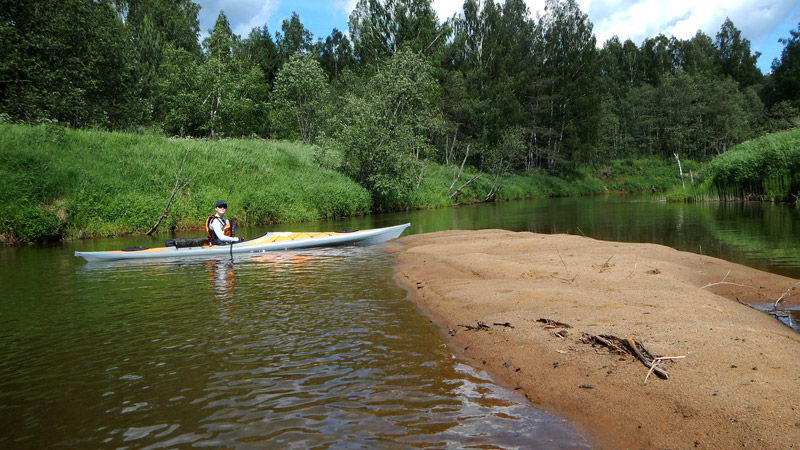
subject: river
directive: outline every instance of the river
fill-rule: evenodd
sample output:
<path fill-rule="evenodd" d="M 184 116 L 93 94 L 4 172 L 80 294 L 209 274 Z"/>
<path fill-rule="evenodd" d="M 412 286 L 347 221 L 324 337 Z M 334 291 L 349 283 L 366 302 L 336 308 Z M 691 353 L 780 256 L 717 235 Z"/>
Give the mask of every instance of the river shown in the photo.
<path fill-rule="evenodd" d="M 164 238 L 132 237 L 68 242 L 57 246 L 0 248 L 0 426 L 1 448 L 171 448 L 180 447 L 275 448 L 588 448 L 586 440 L 565 421 L 533 409 L 513 391 L 497 387 L 486 374 L 454 356 L 446 349 L 439 329 L 428 320 L 393 282 L 391 257 L 379 247 L 350 247 L 205 260 L 122 263 L 86 263 L 74 257 L 72 252 L 162 245 Z M 795 206 L 771 204 L 667 203 L 651 196 L 608 196 L 509 202 L 239 230 L 249 238 L 270 230 L 320 230 L 366 228 L 411 222 L 408 234 L 454 229 L 498 228 L 543 233 L 570 233 L 608 240 L 656 243 L 717 257 L 800 279 L 800 214 Z M 797 310 L 775 317 L 796 327 Z"/>

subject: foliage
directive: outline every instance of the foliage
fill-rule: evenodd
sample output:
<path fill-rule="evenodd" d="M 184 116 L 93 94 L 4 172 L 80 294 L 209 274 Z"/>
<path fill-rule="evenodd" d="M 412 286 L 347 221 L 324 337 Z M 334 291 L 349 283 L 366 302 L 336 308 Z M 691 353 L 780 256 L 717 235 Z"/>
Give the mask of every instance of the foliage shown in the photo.
<path fill-rule="evenodd" d="M 372 67 L 386 59 L 395 57 L 400 51 L 406 49 L 425 57 L 438 56 L 447 38 L 448 29 L 439 23 L 429 0 L 359 0 L 349 18 L 350 33 L 355 55 L 362 64 Z"/>
<path fill-rule="evenodd" d="M 113 128 L 124 126 L 139 119 L 135 96 L 128 88 L 134 81 L 133 56 L 127 33 L 109 1 L 87 2 L 76 0 L 39 0 L 28 2 L 4 2 L 0 12 L 0 46 L 4 53 L 0 61 L 0 110 L 15 119 L 33 123 L 49 120 L 83 127 L 98 126 Z"/>
<path fill-rule="evenodd" d="M 93 131 L 76 131 L 53 125 L 28 126 L 0 124 L 0 195 L 5 199 L 0 209 L 0 234 L 18 241 L 35 241 L 51 236 L 85 237 L 145 232 L 157 221 L 173 188 L 176 172 L 184 155 L 189 151 L 183 177 L 193 181 L 174 200 L 167 219 L 161 224 L 160 233 L 175 229 L 199 229 L 217 199 L 224 198 L 231 207 L 229 214 L 241 225 L 320 219 L 363 214 L 370 210 L 371 203 L 368 192 L 335 171 L 318 167 L 312 160 L 312 148 L 287 143 L 252 140 L 201 141 Z"/>
<path fill-rule="evenodd" d="M 795 130 L 772 134 L 740 144 L 730 151 L 713 159 L 707 166 L 707 182 L 721 198 L 752 199 L 760 199 L 784 201 L 795 201 L 800 194 L 800 128 Z"/>
<path fill-rule="evenodd" d="M 772 73 L 770 77 L 768 102 L 770 106 L 785 101 L 789 102 L 793 108 L 800 109 L 800 23 L 798 23 L 797 30 L 789 30 L 790 38 L 783 38 L 778 41 L 785 45 L 780 58 L 772 62 Z"/>
<path fill-rule="evenodd" d="M 681 184 L 679 168 L 674 158 L 669 159 L 653 157 L 634 158 L 628 158 L 611 160 L 604 164 L 591 165 L 590 175 L 601 180 L 610 191 L 638 192 L 655 190 L 657 192 L 665 192 Z M 697 179 L 698 185 L 702 170 L 702 166 L 695 161 L 688 159 L 681 160 L 686 186 L 693 184 L 691 179 Z"/>
<path fill-rule="evenodd" d="M 172 136 L 221 139 L 235 137 L 298 139 L 323 145 L 315 150 L 317 164 L 342 171 L 367 189 L 379 209 L 402 208 L 418 203 L 419 189 L 425 189 L 430 163 L 462 164 L 487 174 L 462 194 L 501 199 L 513 185 L 510 180 L 532 173 L 571 176 L 583 165 L 610 165 L 610 161 L 646 158 L 671 161 L 673 154 L 703 163 L 748 139 L 799 126 L 800 26 L 780 42 L 786 47 L 766 77 L 755 66 L 760 55 L 729 19 L 713 37 L 700 32 L 685 40 L 656 34 L 639 44 L 611 38 L 598 49 L 591 22 L 575 0 L 546 0 L 543 14 L 533 18 L 524 0 L 464 1 L 462 11 L 444 22 L 436 16 L 430 0 L 358 0 L 349 19 L 349 29 L 315 39 L 294 13 L 272 37 L 266 26 L 256 27 L 244 38 L 235 34 L 223 12 L 200 45 L 197 15 L 201 7 L 191 0 L 6 1 L 0 9 L 0 119 L 14 124 L 60 123 L 79 129 L 161 131 Z M 649 173 L 614 187 L 637 191 L 648 186 Z M 34 206 L 58 218 L 63 216 L 51 197 Z M 301 209 L 263 211 L 268 217 L 307 216 Z M 341 211 L 336 202 L 311 207 L 311 216 L 323 210 Z M 267 190 L 251 194 L 257 207 Z M 125 200 L 138 205 L 147 198 L 133 195 Z M 101 183 L 111 196 L 122 195 Z"/>
<path fill-rule="evenodd" d="M 339 115 L 332 143 L 343 154 L 342 171 L 370 191 L 377 206 L 384 208 L 402 205 L 413 188 L 419 175 L 419 161 L 428 151 L 427 134 L 441 126 L 437 108 L 439 91 L 429 67 L 419 56 L 408 50 L 398 52 L 397 56 L 385 62 L 376 75 L 370 78 L 364 92 L 348 94 L 343 112 Z"/>
<path fill-rule="evenodd" d="M 316 139 L 323 118 L 327 116 L 326 111 L 328 107 L 330 93 L 324 72 L 317 61 L 311 57 L 295 53 L 279 71 L 276 78 L 272 98 L 276 120 L 280 127 L 280 136 L 288 138 L 294 138 L 298 136 L 306 143 L 312 143 Z"/>
<path fill-rule="evenodd" d="M 276 34 L 277 47 L 279 55 L 283 62 L 289 61 L 289 59 L 298 54 L 305 55 L 313 51 L 312 36 L 311 32 L 304 27 L 297 14 L 293 12 L 289 20 L 282 20 L 282 33 Z"/>

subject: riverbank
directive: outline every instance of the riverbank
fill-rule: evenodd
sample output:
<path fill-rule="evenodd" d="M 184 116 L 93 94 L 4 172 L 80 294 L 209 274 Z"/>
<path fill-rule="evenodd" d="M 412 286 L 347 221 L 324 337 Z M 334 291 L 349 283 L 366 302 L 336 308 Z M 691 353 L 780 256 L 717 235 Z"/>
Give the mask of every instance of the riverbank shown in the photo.
<path fill-rule="evenodd" d="M 0 196 L 5 200 L 0 207 L 0 245 L 71 239 L 145 234 L 158 222 L 156 234 L 201 228 L 219 198 L 225 199 L 230 207 L 228 214 L 241 227 L 329 219 L 365 215 L 380 209 L 366 189 L 337 170 L 344 162 L 340 153 L 298 143 L 258 139 L 233 139 L 211 140 L 169 138 L 161 136 L 73 129 L 51 124 L 34 126 L 0 123 Z M 655 187 L 660 193 L 680 183 L 673 161 L 653 159 L 608 161 L 602 166 L 586 166 L 560 174 L 534 170 L 504 177 L 499 192 L 496 178 L 467 165 L 439 165 L 435 158 L 423 161 L 416 188 L 406 198 L 393 200 L 399 210 L 435 208 L 483 201 L 491 191 L 495 201 L 540 197 L 557 197 L 601 194 L 621 190 L 634 192 Z M 163 221 L 159 221 L 168 203 L 169 209 Z M 697 166 L 684 160 L 685 167 Z"/>
<path fill-rule="evenodd" d="M 784 296 L 783 304 L 797 306 L 800 300 L 798 281 L 713 258 L 656 245 L 607 242 L 569 235 L 546 235 L 495 230 L 450 231 L 401 237 L 399 246 L 390 248 L 397 262 L 396 280 L 432 319 L 442 327 L 453 352 L 486 369 L 498 382 L 524 394 L 535 407 L 560 415 L 575 424 L 597 449 L 738 448 L 783 449 L 800 447 L 800 335 L 767 315 L 742 304 L 774 302 Z M 602 335 L 613 344 L 613 337 L 633 339 L 655 356 L 683 357 L 662 363 L 669 379 L 657 378 L 635 356 L 613 352 L 593 338 Z"/>

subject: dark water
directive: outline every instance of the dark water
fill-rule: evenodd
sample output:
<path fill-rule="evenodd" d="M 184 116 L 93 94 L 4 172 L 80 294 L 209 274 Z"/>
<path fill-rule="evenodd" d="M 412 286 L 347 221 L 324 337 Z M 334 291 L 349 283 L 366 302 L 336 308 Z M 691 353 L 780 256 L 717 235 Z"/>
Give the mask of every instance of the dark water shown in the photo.
<path fill-rule="evenodd" d="M 71 255 L 73 251 L 113 249 L 136 245 L 157 246 L 162 240 L 140 237 L 74 242 L 55 247 L 0 249 L 0 448 L 542 448 L 587 448 L 585 440 L 563 421 L 530 408 L 522 398 L 493 384 L 486 375 L 455 359 L 444 346 L 439 330 L 420 313 L 393 281 L 390 256 L 376 247 L 350 247 L 228 259 L 86 264 Z M 607 240 L 654 242 L 800 278 L 798 209 L 785 205 L 668 204 L 643 197 L 602 197 L 529 201 L 372 216 L 331 222 L 285 225 L 271 229 L 316 230 L 377 227 L 411 221 L 410 233 L 455 229 L 501 228 L 522 231 L 580 234 Z M 266 230 L 250 228 L 238 233 L 252 238 Z M 800 319 L 788 310 L 784 322 Z"/>

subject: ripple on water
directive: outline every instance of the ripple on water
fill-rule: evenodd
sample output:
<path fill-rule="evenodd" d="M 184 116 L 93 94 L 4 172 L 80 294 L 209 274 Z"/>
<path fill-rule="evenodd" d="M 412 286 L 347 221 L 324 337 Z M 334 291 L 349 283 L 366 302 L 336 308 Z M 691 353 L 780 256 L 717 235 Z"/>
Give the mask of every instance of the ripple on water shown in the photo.
<path fill-rule="evenodd" d="M 536 411 L 515 393 L 495 386 L 486 375 L 456 361 L 442 346 L 440 333 L 393 282 L 390 257 L 377 248 L 340 248 L 323 251 L 257 255 L 234 260 L 164 261 L 156 263 L 83 265 L 76 270 L 73 294 L 64 299 L 48 316 L 48 327 L 27 327 L 24 313 L 14 317 L 21 325 L 0 336 L 15 344 L 4 352 L 0 394 L 7 431 L 0 445 L 26 439 L 37 448 L 80 442 L 89 447 L 169 448 L 186 445 L 241 448 L 441 448 L 589 448 L 584 439 L 563 421 Z"/>

